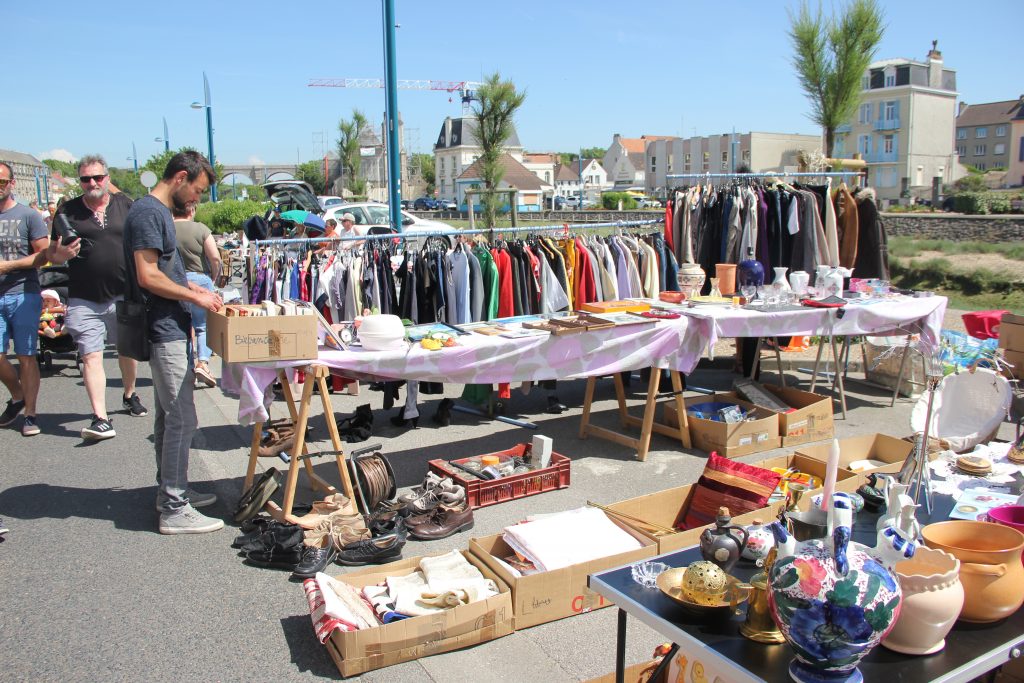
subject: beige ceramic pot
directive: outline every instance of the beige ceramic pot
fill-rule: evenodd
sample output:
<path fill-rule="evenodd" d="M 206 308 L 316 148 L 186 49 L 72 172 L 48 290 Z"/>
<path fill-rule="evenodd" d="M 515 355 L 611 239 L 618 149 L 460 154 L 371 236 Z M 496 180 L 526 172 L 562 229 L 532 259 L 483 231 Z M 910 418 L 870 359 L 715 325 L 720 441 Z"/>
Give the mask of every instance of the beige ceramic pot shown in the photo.
<path fill-rule="evenodd" d="M 699 293 L 705 282 L 706 276 L 704 272 L 697 263 L 684 263 L 679 265 L 677 276 L 677 280 L 681 291 L 689 297 L 695 293 Z"/>
<path fill-rule="evenodd" d="M 1012 615 L 1024 602 L 1024 566 L 1021 561 L 1021 553 L 1024 548 L 1024 534 L 1012 528 L 988 522 L 951 520 L 928 525 L 922 529 L 922 537 L 929 547 L 946 551 L 956 557 L 961 562 L 960 577 L 964 591 L 964 605 L 960 615 L 961 620 L 974 623 L 989 623 Z"/>
<path fill-rule="evenodd" d="M 964 589 L 959 578 L 960 562 L 951 554 L 941 550 L 923 547 L 919 547 L 912 558 L 898 563 L 893 568 L 903 592 L 903 600 L 899 616 L 894 627 L 882 642 L 883 646 L 900 653 L 914 655 L 932 654 L 944 649 L 944 639 L 953 626 L 964 604 Z"/>

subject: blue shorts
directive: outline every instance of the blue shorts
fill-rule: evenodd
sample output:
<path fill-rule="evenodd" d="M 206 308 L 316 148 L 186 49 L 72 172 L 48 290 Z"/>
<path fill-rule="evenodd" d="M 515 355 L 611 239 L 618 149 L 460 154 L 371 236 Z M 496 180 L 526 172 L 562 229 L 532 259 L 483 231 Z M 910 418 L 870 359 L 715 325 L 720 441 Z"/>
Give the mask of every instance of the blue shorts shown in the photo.
<path fill-rule="evenodd" d="M 15 354 L 19 356 L 36 356 L 37 350 L 39 325 L 42 308 L 42 298 L 40 292 L 5 294 L 0 297 L 0 343 L 2 343 L 2 352 L 6 354 L 12 340 Z"/>

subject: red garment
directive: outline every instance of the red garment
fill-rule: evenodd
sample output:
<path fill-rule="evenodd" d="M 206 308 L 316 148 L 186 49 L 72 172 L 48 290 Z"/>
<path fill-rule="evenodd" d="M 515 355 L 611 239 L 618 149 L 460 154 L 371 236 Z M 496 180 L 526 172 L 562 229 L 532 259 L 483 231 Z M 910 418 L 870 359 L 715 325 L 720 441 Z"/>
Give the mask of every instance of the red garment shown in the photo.
<path fill-rule="evenodd" d="M 542 286 L 540 262 L 538 256 L 529 248 L 523 249 L 531 261 L 531 275 L 533 278 L 537 295 L 532 308 L 535 310 L 540 310 L 540 306 Z"/>
<path fill-rule="evenodd" d="M 576 238 L 576 247 L 577 260 L 576 265 L 576 296 L 577 308 L 584 303 L 591 303 L 597 300 L 596 286 L 590 254 L 584 247 L 581 238 Z"/>
<path fill-rule="evenodd" d="M 673 213 L 674 201 L 672 201 L 671 192 L 666 202 L 665 215 L 664 235 L 669 251 L 675 253 L 672 234 L 673 232 Z"/>
<path fill-rule="evenodd" d="M 499 294 L 498 317 L 509 317 L 515 315 L 514 306 L 512 273 L 511 266 L 511 259 L 506 250 L 492 249 L 491 252 L 498 270 L 499 290 Z"/>

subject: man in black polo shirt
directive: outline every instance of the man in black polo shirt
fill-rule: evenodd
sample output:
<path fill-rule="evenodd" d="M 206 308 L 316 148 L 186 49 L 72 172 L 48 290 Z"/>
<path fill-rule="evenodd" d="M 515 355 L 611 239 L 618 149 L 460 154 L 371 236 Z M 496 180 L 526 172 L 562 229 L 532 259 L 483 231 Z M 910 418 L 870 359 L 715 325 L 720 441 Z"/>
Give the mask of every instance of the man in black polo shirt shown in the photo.
<path fill-rule="evenodd" d="M 77 165 L 83 195 L 63 204 L 58 211 L 51 229 L 51 253 L 59 240 L 58 224 L 63 214 L 82 241 L 79 256 L 68 261 L 68 307 L 66 325 L 77 345 L 81 357 L 84 383 L 92 408 L 92 422 L 81 431 L 82 439 L 99 440 L 114 437 L 115 433 L 107 412 L 105 399 L 106 381 L 103 359 L 106 344 L 115 342 L 116 326 L 115 302 L 123 298 L 125 290 L 125 260 L 123 242 L 125 219 L 133 202 L 125 194 L 110 192 L 108 169 L 105 161 L 100 155 L 84 156 Z M 135 391 L 137 363 L 134 359 L 118 356 L 123 386 L 122 406 L 131 416 L 140 417 L 148 413 Z"/>

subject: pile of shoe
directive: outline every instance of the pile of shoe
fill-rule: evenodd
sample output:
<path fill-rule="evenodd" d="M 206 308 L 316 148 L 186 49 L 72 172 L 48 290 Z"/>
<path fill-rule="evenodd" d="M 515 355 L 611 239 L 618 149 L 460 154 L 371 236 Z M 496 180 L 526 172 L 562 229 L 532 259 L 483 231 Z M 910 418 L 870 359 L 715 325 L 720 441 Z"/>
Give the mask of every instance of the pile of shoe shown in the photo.
<path fill-rule="evenodd" d="M 467 502 L 465 488 L 456 484 L 448 477 L 442 478 L 432 472 L 427 475 L 421 486 L 416 487 L 410 492 L 399 496 L 398 500 L 404 507 L 403 511 L 407 516 L 405 522 L 410 536 L 419 540 L 435 540 L 442 539 L 464 530 L 473 528 L 474 522 L 472 510 Z"/>
<path fill-rule="evenodd" d="M 260 567 L 289 570 L 294 570 L 304 557 L 303 529 L 297 525 L 280 522 L 269 517 L 261 515 L 244 522 L 240 528 L 241 534 L 234 539 L 231 547 L 239 549 L 244 556 L 247 564 Z"/>

